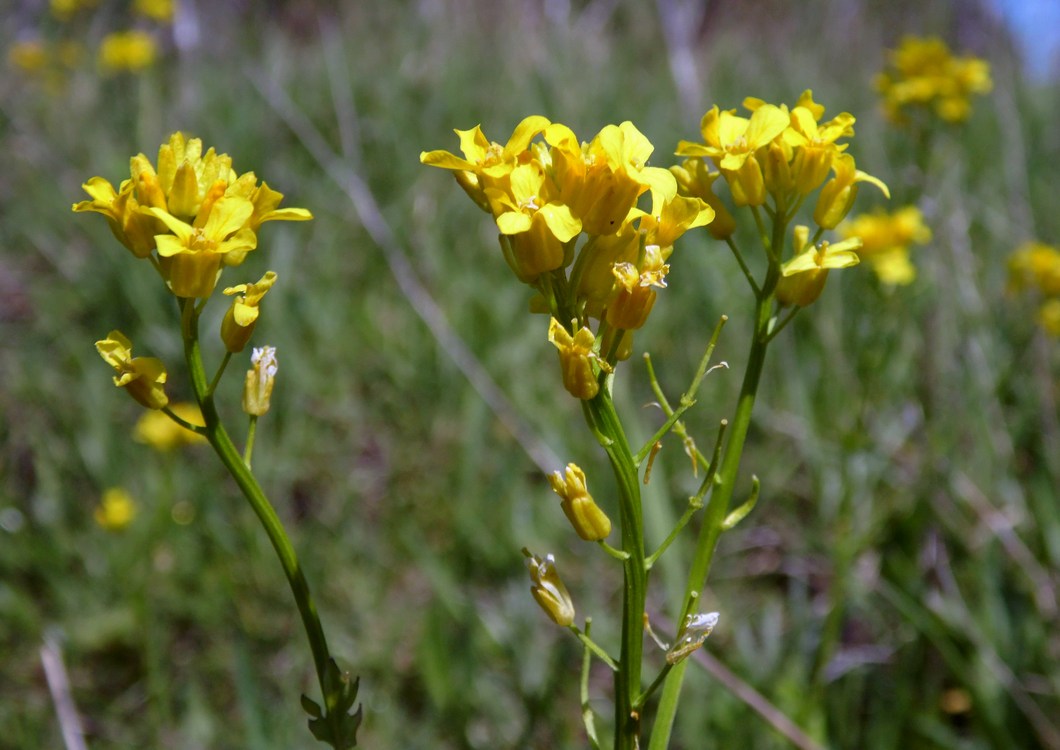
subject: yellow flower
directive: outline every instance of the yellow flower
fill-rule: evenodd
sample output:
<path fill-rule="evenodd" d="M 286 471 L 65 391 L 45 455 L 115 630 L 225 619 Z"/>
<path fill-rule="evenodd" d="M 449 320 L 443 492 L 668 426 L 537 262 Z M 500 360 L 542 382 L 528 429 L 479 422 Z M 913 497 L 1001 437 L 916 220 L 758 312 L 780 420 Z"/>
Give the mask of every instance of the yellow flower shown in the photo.
<path fill-rule="evenodd" d="M 598 392 L 599 386 L 593 366 L 594 359 L 606 369 L 606 363 L 599 359 L 593 350 L 595 342 L 595 338 L 590 329 L 583 326 L 572 336 L 566 328 L 554 318 L 550 318 L 548 341 L 555 345 L 559 352 L 564 387 L 571 395 L 583 400 L 593 399 Z"/>
<path fill-rule="evenodd" d="M 722 240 L 732 235 L 736 227 L 735 218 L 713 190 L 713 183 L 721 176 L 720 172 L 710 172 L 707 162 L 702 158 L 696 157 L 687 159 L 680 165 L 671 166 L 670 171 L 677 178 L 679 194 L 683 196 L 699 198 L 707 203 L 715 212 L 714 218 L 707 226 L 708 232 L 716 239 Z"/>
<path fill-rule="evenodd" d="M 257 283 L 243 284 L 227 288 L 222 292 L 226 295 L 235 297 L 222 322 L 221 329 L 221 338 L 229 352 L 240 352 L 244 349 L 252 334 L 260 312 L 259 306 L 262 299 L 275 282 L 277 275 L 270 270 Z"/>
<path fill-rule="evenodd" d="M 161 23 L 168 23 L 172 21 L 176 5 L 175 0 L 135 0 L 133 4 L 133 12 L 140 15 L 145 16 Z"/>
<path fill-rule="evenodd" d="M 615 264 L 636 262 L 639 251 L 641 235 L 628 220 L 617 233 L 608 235 L 592 235 L 581 248 L 572 277 L 575 287 L 577 300 L 585 303 L 585 316 L 600 319 L 613 292 L 615 281 L 613 270 Z"/>
<path fill-rule="evenodd" d="M 1040 307 L 1036 318 L 1039 325 L 1050 335 L 1054 337 L 1060 338 L 1060 299 L 1052 298 L 1045 301 Z"/>
<path fill-rule="evenodd" d="M 884 284 L 903 285 L 911 283 L 916 278 L 916 271 L 909 258 L 910 244 L 924 245 L 931 240 L 931 231 L 924 223 L 920 212 L 915 206 L 906 206 L 892 213 L 879 210 L 869 214 L 863 214 L 841 224 L 838 229 L 843 238 L 860 238 L 863 246 L 857 251 L 860 258 L 868 264 Z"/>
<path fill-rule="evenodd" d="M 206 442 L 206 437 L 186 428 L 179 424 L 162 411 L 151 410 L 144 413 L 138 421 L 134 429 L 134 437 L 137 441 L 148 445 L 161 452 L 168 452 L 182 446 Z M 172 412 L 187 422 L 202 426 L 204 422 L 198 404 L 181 402 L 169 404 L 169 408 Z"/>
<path fill-rule="evenodd" d="M 271 404 L 271 396 L 278 367 L 275 347 L 266 346 L 254 349 L 251 357 L 252 367 L 246 374 L 242 402 L 243 411 L 249 415 L 259 417 L 267 413 Z"/>
<path fill-rule="evenodd" d="M 853 137 L 855 118 L 848 113 L 842 113 L 826 123 L 818 124 L 825 109 L 812 101 L 812 91 L 806 90 L 797 104 L 791 111 L 791 126 L 784 134 L 784 139 L 796 151 L 791 168 L 794 186 L 800 195 L 807 195 L 823 183 L 832 167 L 834 158 L 847 148 L 846 144 L 839 145 L 835 142 L 842 137 Z"/>
<path fill-rule="evenodd" d="M 12 44 L 8 51 L 7 57 L 10 64 L 28 73 L 37 73 L 44 69 L 48 62 L 48 52 L 44 44 L 38 39 L 19 40 Z"/>
<path fill-rule="evenodd" d="M 728 182 L 735 204 L 757 206 L 765 203 L 765 183 L 761 167 L 755 153 L 759 149 L 765 147 L 788 128 L 791 119 L 786 111 L 772 104 L 763 104 L 756 108 L 750 118 L 738 117 L 733 110 L 720 111 L 716 105 L 703 116 L 700 126 L 704 144 L 680 141 L 676 154 L 683 156 L 710 157 Z"/>
<path fill-rule="evenodd" d="M 554 556 L 550 554 L 541 559 L 524 548 L 522 553 L 528 558 L 527 563 L 532 583 L 531 592 L 538 604 L 555 623 L 563 627 L 570 626 L 574 619 L 575 611 L 571 598 L 556 569 Z"/>
<path fill-rule="evenodd" d="M 75 212 L 96 212 L 104 215 L 115 237 L 138 258 L 147 258 L 155 248 L 155 236 L 164 230 L 164 225 L 153 217 L 141 211 L 141 205 L 136 197 L 135 185 L 131 179 L 122 183 L 120 194 L 116 191 L 111 183 L 102 177 L 94 177 L 81 186 L 91 196 L 92 200 L 79 202 L 72 207 Z"/>
<path fill-rule="evenodd" d="M 221 265 L 238 265 L 256 244 L 242 229 L 254 236 L 263 222 L 277 220 L 305 221 L 313 216 L 303 208 L 278 208 L 282 195 L 258 180 L 252 171 L 238 176 L 232 168 L 231 158 L 210 148 L 204 154 L 201 140 L 176 132 L 158 149 L 158 170 L 142 152 L 130 159 L 130 179 L 123 181 L 117 190 L 103 177 L 94 177 L 82 186 L 92 199 L 75 204 L 73 211 L 93 211 L 106 216 L 114 234 L 137 257 L 147 259 L 156 248 L 158 236 L 174 231 L 168 222 L 176 219 L 181 226 L 204 232 L 212 220 L 211 232 L 218 229 L 219 214 L 214 210 L 218 203 L 224 203 L 226 211 L 243 217 L 243 224 L 224 239 L 241 239 L 238 243 L 229 243 L 219 258 L 200 256 L 195 262 L 218 270 Z M 199 283 L 180 283 L 181 289 L 214 287 L 204 281 L 209 274 L 204 271 Z M 174 250 L 173 242 L 182 242 L 179 235 L 168 240 L 168 253 Z M 163 270 L 175 264 L 161 253 Z M 176 263 L 187 266 L 189 259 Z"/>
<path fill-rule="evenodd" d="M 102 41 L 99 54 L 99 63 L 104 70 L 110 72 L 141 72 L 153 64 L 158 54 L 157 45 L 153 37 L 147 32 L 134 30 L 125 32 L 116 32 L 106 35 Z"/>
<path fill-rule="evenodd" d="M 140 404 L 150 409 L 160 409 L 168 404 L 168 398 L 164 390 L 167 374 L 164 364 L 157 358 L 131 357 L 132 344 L 120 331 L 114 330 L 109 333 L 106 339 L 96 342 L 96 348 L 102 358 L 119 373 L 114 378 L 115 385 L 123 388 Z"/>
<path fill-rule="evenodd" d="M 541 164 L 536 161 L 514 167 L 510 175 L 510 184 L 507 192 L 490 187 L 487 191 L 500 233 L 510 238 L 513 269 L 522 282 L 531 283 L 542 273 L 563 267 L 565 258 L 564 245 L 581 232 L 581 222 L 572 216 L 570 209 L 561 203 L 553 200 L 546 190 L 545 174 Z"/>
<path fill-rule="evenodd" d="M 878 179 L 857 169 L 853 157 L 845 153 L 835 155 L 833 161 L 834 177 L 823 186 L 819 194 L 813 217 L 818 226 L 825 229 L 834 229 L 848 214 L 857 195 L 859 182 L 868 182 L 876 186 L 889 198 L 889 191 L 886 185 Z"/>
<path fill-rule="evenodd" d="M 657 245 L 647 245 L 639 268 L 631 263 L 619 263 L 614 265 L 613 272 L 616 292 L 606 309 L 606 320 L 613 329 L 632 330 L 640 328 L 646 321 L 654 304 L 657 294 L 652 287 L 666 287 L 665 277 L 669 270 L 669 266 L 663 262 L 661 248 Z"/>
<path fill-rule="evenodd" d="M 1014 291 L 1021 291 L 1031 287 L 1036 289 L 1045 296 L 1060 296 L 1060 249 L 1032 240 L 1021 245 L 1009 259 L 1009 286 Z"/>
<path fill-rule="evenodd" d="M 485 192 L 488 187 L 507 191 L 507 177 L 517 164 L 517 159 L 525 157 L 531 141 L 551 124 L 546 117 L 535 115 L 524 118 L 516 128 L 511 137 L 504 146 L 488 140 L 478 125 L 469 130 L 454 130 L 460 140 L 460 146 L 463 158 L 443 150 L 420 152 L 420 163 L 453 171 L 458 183 L 481 209 L 491 212 L 490 202 Z"/>
<path fill-rule="evenodd" d="M 823 290 L 830 269 L 839 269 L 855 265 L 860 261 L 855 251 L 862 244 L 858 238 L 852 238 L 833 244 L 823 241 L 815 246 L 809 243 L 809 228 L 803 225 L 799 225 L 794 228 L 796 255 L 781 266 L 781 278 L 776 289 L 777 300 L 784 305 L 807 306 L 815 301 Z"/>
<path fill-rule="evenodd" d="M 715 219 L 715 211 L 708 203 L 697 197 L 684 197 L 676 196 L 663 202 L 661 195 L 655 194 L 653 201 L 652 212 L 639 217 L 638 227 L 645 235 L 645 241 L 648 246 L 655 245 L 660 248 L 663 259 L 670 256 L 675 241 L 689 230 L 697 227 L 709 225 Z"/>
<path fill-rule="evenodd" d="M 188 224 L 157 208 L 148 209 L 174 233 L 155 236 L 162 272 L 172 292 L 178 297 L 195 298 L 209 297 L 220 274 L 223 257 L 226 253 L 248 252 L 256 247 L 257 237 L 247 224 L 253 210 L 253 204 L 248 200 L 236 197 L 225 197 L 214 203 L 204 227 L 199 228 Z"/>
<path fill-rule="evenodd" d="M 584 541 L 598 541 L 604 539 L 610 534 L 612 527 L 611 521 L 595 502 L 588 491 L 585 474 L 576 464 L 568 463 L 564 475 L 557 471 L 548 476 L 552 488 L 561 497 L 561 507 L 574 529 Z"/>
<path fill-rule="evenodd" d="M 581 222 L 583 231 L 590 235 L 608 235 L 618 232 L 640 196 L 648 190 L 668 201 L 677 194 L 676 180 L 667 170 L 645 165 L 654 148 L 649 140 L 628 120 L 618 125 L 606 125 L 586 146 L 580 146 L 574 133 L 565 125 L 553 124 L 545 132 L 545 139 L 553 147 L 550 153 L 552 175 L 558 187 L 560 199 Z"/>
<path fill-rule="evenodd" d="M 890 120 L 900 124 L 906 122 L 910 113 L 918 110 L 932 113 L 947 122 L 956 123 L 968 118 L 971 108 L 970 100 L 973 95 L 988 93 L 992 88 L 989 64 L 984 60 L 970 56 L 966 57 L 955 57 L 943 40 L 934 37 L 922 38 L 907 36 L 901 42 L 898 48 L 890 53 L 889 67 L 876 78 L 876 87 L 883 98 L 885 112 Z"/>
<path fill-rule="evenodd" d="M 61 21 L 67 21 L 80 10 L 94 7 L 98 4 L 98 0 L 50 0 L 50 10 L 53 16 Z"/>
<path fill-rule="evenodd" d="M 118 487 L 110 487 L 103 493 L 100 504 L 94 511 L 94 518 L 98 525 L 107 531 L 118 532 L 129 526 L 136 514 L 136 505 L 131 496 L 126 490 Z"/>

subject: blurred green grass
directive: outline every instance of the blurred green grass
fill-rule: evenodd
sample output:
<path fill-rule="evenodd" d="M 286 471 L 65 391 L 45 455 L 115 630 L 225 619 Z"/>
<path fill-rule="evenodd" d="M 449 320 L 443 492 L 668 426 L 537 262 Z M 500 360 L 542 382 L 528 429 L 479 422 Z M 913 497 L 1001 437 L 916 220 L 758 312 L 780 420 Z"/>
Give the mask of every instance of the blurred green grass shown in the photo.
<path fill-rule="evenodd" d="M 305 2 L 248 8 L 196 8 L 202 34 L 196 47 L 169 45 L 161 63 L 138 77 L 102 77 L 87 63 L 56 89 L 8 69 L 0 83 L 0 141 L 8 158 L 0 180 L 0 519 L 0 748 L 59 747 L 61 738 L 38 658 L 44 635 L 58 633 L 91 748 L 310 748 L 296 694 L 313 688 L 312 669 L 287 588 L 257 522 L 204 447 L 162 457 L 130 438 L 140 408 L 114 389 L 91 344 L 114 327 L 171 365 L 171 395 L 189 396 L 176 369 L 180 343 L 171 297 L 115 243 L 102 221 L 68 212 L 90 175 L 119 180 L 132 153 L 153 151 L 175 128 L 200 136 L 318 217 L 308 225 L 272 226 L 238 275 L 251 280 L 270 267 L 281 275 L 254 340 L 279 347 L 279 384 L 256 449 L 258 473 L 294 536 L 336 654 L 362 678 L 364 747 L 583 747 L 577 699 L 578 649 L 534 608 L 518 548 L 556 551 L 581 614 L 592 614 L 601 640 L 612 636 L 616 572 L 591 549 L 574 543 L 540 472 L 466 381 L 396 286 L 384 254 L 403 253 L 458 333 L 554 454 L 582 465 L 607 499 L 604 464 L 557 380 L 543 319 L 526 316 L 527 296 L 501 261 L 491 227 L 446 176 L 418 165 L 420 150 L 456 147 L 452 129 L 476 124 L 500 141 L 525 114 L 542 113 L 587 137 L 607 123 L 632 119 L 654 143 L 659 166 L 712 102 L 735 108 L 746 95 L 791 102 L 807 87 L 832 111 L 857 115 L 857 163 L 926 209 L 936 240 L 914 257 L 921 276 L 912 288 L 882 289 L 865 270 L 835 274 L 824 297 L 772 349 L 744 467 L 762 477 L 763 497 L 755 512 L 723 540 L 706 599 L 723 617 L 707 647 L 826 747 L 982 748 L 1055 746 L 1060 644 L 1056 606 L 1060 544 L 1057 347 L 1034 330 L 1030 305 L 1004 293 L 1005 257 L 1024 238 L 1060 238 L 1055 201 L 1060 99 L 1053 84 L 1027 84 L 997 23 L 971 3 L 779 2 L 712 4 L 686 37 L 699 87 L 676 85 L 670 64 L 685 47 L 663 29 L 679 4 L 429 1 L 349 5 Z M 744 353 L 749 303 L 728 252 L 705 237 L 686 238 L 637 351 L 649 350 L 668 394 L 684 390 L 718 315 L 731 316 L 716 354 L 733 368 L 709 376 L 688 425 L 705 445 L 731 408 Z M 913 149 L 882 122 L 869 81 L 902 32 L 937 33 L 991 60 L 997 92 L 976 102 L 972 121 L 941 139 L 922 196 L 911 195 Z M 397 247 L 375 247 L 349 202 L 252 80 L 279 86 L 340 153 L 344 96 L 353 104 L 360 148 L 349 154 L 395 231 Z M 688 682 L 675 747 L 786 745 L 742 703 L 700 670 Z M 662 452 L 646 495 L 649 535 L 661 540 L 693 486 L 677 442 Z M 5 42 L 30 30 L 94 40 L 121 18 L 121 4 L 108 5 L 67 27 L 27 10 L 0 21 Z M 636 441 L 648 438 L 657 421 L 643 368 L 634 356 L 618 389 Z M 140 515 L 122 535 L 107 534 L 91 518 L 103 488 L 124 485 L 139 501 Z M 684 579 L 676 552 L 662 560 L 650 607 L 672 614 Z M 597 708 L 606 713 L 607 675 L 593 673 Z"/>

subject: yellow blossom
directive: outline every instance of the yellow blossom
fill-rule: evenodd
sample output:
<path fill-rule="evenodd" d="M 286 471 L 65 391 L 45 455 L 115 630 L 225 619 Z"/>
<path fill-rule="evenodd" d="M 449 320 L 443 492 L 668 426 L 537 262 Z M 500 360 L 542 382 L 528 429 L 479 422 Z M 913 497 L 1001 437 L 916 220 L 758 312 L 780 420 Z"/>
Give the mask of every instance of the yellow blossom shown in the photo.
<path fill-rule="evenodd" d="M 868 263 L 879 279 L 885 284 L 902 285 L 911 283 L 916 278 L 916 271 L 908 256 L 911 244 L 925 244 L 931 240 L 931 232 L 924 222 L 920 212 L 915 206 L 907 206 L 890 213 L 880 210 L 867 214 L 860 215 L 841 224 L 838 229 L 843 238 L 859 237 L 863 244 L 857 253 L 860 258 Z"/>
<path fill-rule="evenodd" d="M 654 304 L 657 294 L 653 287 L 666 287 L 665 277 L 669 270 L 669 266 L 663 262 L 661 248 L 657 245 L 647 245 L 639 268 L 631 263 L 618 263 L 612 268 L 615 279 L 615 294 L 606 309 L 606 320 L 613 329 L 632 330 L 640 328 L 646 321 Z"/>
<path fill-rule="evenodd" d="M 158 53 L 157 44 L 150 34 L 144 31 L 133 30 L 124 32 L 116 32 L 106 35 L 102 41 L 99 54 L 99 61 L 102 68 L 109 72 L 140 72 L 153 65 Z"/>
<path fill-rule="evenodd" d="M 50 0 L 49 4 L 52 15 L 61 21 L 69 21 L 79 10 L 93 8 L 98 4 L 98 0 Z"/>
<path fill-rule="evenodd" d="M 954 55 L 943 40 L 933 37 L 923 38 L 907 36 L 901 42 L 898 48 L 890 53 L 888 68 L 876 78 L 875 84 L 883 99 L 885 114 L 895 123 L 905 123 L 912 112 L 919 110 L 932 113 L 947 122 L 956 123 L 967 119 L 971 110 L 971 96 L 989 93 L 992 88 L 989 64 L 984 60 L 972 56 L 960 57 Z"/>
<path fill-rule="evenodd" d="M 671 166 L 670 170 L 677 180 L 680 195 L 698 198 L 706 202 L 714 211 L 714 218 L 707 226 L 708 232 L 716 239 L 725 239 L 733 234 L 736 227 L 735 218 L 713 190 L 713 183 L 721 176 L 720 172 L 710 172 L 707 162 L 702 157 L 688 158 L 679 165 Z"/>
<path fill-rule="evenodd" d="M 271 396 L 278 367 L 275 347 L 266 346 L 254 349 L 251 357 L 252 367 L 246 374 L 242 402 L 243 411 L 249 415 L 256 417 L 262 416 L 269 411 L 271 403 Z"/>
<path fill-rule="evenodd" d="M 171 230 L 172 234 L 157 235 L 155 239 L 162 272 L 172 292 L 178 297 L 195 298 L 207 297 L 212 293 L 220 273 L 223 256 L 227 253 L 245 252 L 256 248 L 257 236 L 247 225 L 254 206 L 249 200 L 236 197 L 225 197 L 215 202 L 203 228 L 192 226 L 157 208 L 148 209 Z"/>
<path fill-rule="evenodd" d="M 781 266 L 781 278 L 776 289 L 776 297 L 781 304 L 805 307 L 814 302 L 822 292 L 826 282 L 829 270 L 849 267 L 857 264 L 860 260 L 854 251 L 860 247 L 860 239 L 852 238 L 833 244 L 823 241 L 815 245 L 809 243 L 809 228 L 799 224 L 794 230 L 796 255 Z"/>
<path fill-rule="evenodd" d="M 513 269 L 522 282 L 532 283 L 540 274 L 563 266 L 565 258 L 564 245 L 581 232 L 581 222 L 573 217 L 568 207 L 552 198 L 546 190 L 545 174 L 541 165 L 535 161 L 514 167 L 510 175 L 510 183 L 507 192 L 492 187 L 486 190 L 501 234 L 507 236 L 511 245 L 511 261 Z"/>
<path fill-rule="evenodd" d="M 134 429 L 134 437 L 137 441 L 148 445 L 161 452 L 168 452 L 182 446 L 206 442 L 206 437 L 184 427 L 162 411 L 152 410 L 144 413 L 138 421 Z M 193 403 L 180 402 L 169 404 L 169 410 L 188 423 L 202 426 L 204 422 L 198 405 Z"/>
<path fill-rule="evenodd" d="M 1009 259 L 1009 285 L 1012 290 L 1017 291 L 1032 288 L 1046 296 L 1060 296 L 1060 249 L 1040 242 L 1030 241 L 1021 245 Z"/>
<path fill-rule="evenodd" d="M 44 69 L 48 62 L 49 55 L 45 45 L 38 39 L 27 39 L 14 42 L 8 50 L 7 57 L 10 64 L 28 73 L 37 73 Z"/>
<path fill-rule="evenodd" d="M 256 244 L 256 234 L 262 222 L 278 220 L 302 221 L 313 217 L 307 210 L 298 208 L 278 208 L 283 195 L 256 181 L 253 171 L 237 176 L 229 156 L 210 148 L 204 152 L 201 140 L 176 132 L 159 149 L 156 169 L 148 157 L 141 153 L 130 159 L 130 177 L 116 189 L 103 177 L 94 177 L 82 186 L 92 199 L 75 204 L 72 210 L 97 212 L 105 216 L 115 235 L 136 257 L 147 258 L 157 249 L 157 236 L 169 234 L 165 252 L 160 252 L 160 264 L 169 281 L 176 265 L 176 274 L 192 277 L 178 282 L 176 286 L 186 292 L 177 296 L 196 296 L 208 288 L 212 289 L 221 265 L 238 265 Z M 224 243 L 224 250 L 195 251 L 196 257 L 173 261 L 178 244 L 183 244 L 190 229 L 201 246 L 206 241 Z M 226 223 L 234 217 L 242 217 L 242 225 L 232 228 Z M 220 228 L 226 229 L 223 237 L 217 237 Z"/>
<path fill-rule="evenodd" d="M 668 170 L 647 166 L 647 161 L 654 149 L 649 140 L 628 120 L 618 125 L 607 125 L 587 144 L 580 146 L 575 135 L 566 125 L 553 124 L 545 132 L 545 139 L 553 147 L 550 153 L 552 175 L 558 187 L 560 199 L 581 222 L 583 231 L 590 235 L 608 235 L 618 231 L 642 194 L 649 191 L 667 201 L 676 196 L 676 181 Z"/>
<path fill-rule="evenodd" d="M 574 619 L 575 611 L 571 598 L 556 569 L 554 556 L 550 554 L 543 559 L 532 554 L 524 547 L 523 552 L 526 558 L 532 584 L 531 593 L 538 604 L 555 623 L 563 627 L 570 626 Z"/>
<path fill-rule="evenodd" d="M 277 275 L 270 270 L 257 283 L 243 284 L 224 289 L 224 294 L 235 297 L 222 322 L 221 331 L 221 338 L 229 352 L 239 352 L 244 349 L 252 334 L 260 312 L 259 306 L 262 299 L 275 282 Z"/>
<path fill-rule="evenodd" d="M 168 398 L 164 390 L 167 374 L 165 367 L 161 361 L 155 358 L 131 357 L 132 344 L 120 331 L 114 330 L 109 333 L 106 339 L 96 342 L 96 348 L 102 358 L 119 373 L 114 378 L 115 385 L 123 388 L 140 404 L 151 409 L 160 409 L 168 404 Z"/>
<path fill-rule="evenodd" d="M 588 317 L 600 319 L 608 302 L 612 296 L 615 283 L 613 268 L 617 263 L 634 263 L 638 256 L 641 236 L 632 223 L 627 221 L 618 232 L 608 235 L 592 235 L 580 250 L 571 279 L 576 285 L 576 298 L 585 304 L 585 313 Z"/>
<path fill-rule="evenodd" d="M 458 183 L 480 208 L 488 212 L 492 210 L 485 191 L 488 187 L 506 191 L 508 176 L 520 159 L 526 160 L 527 150 L 533 138 L 544 131 L 550 123 L 546 117 L 535 115 L 523 119 L 504 146 L 488 140 L 478 125 L 469 130 L 454 130 L 458 137 L 463 158 L 443 150 L 420 152 L 420 163 L 453 171 Z"/>
<path fill-rule="evenodd" d="M 611 521 L 595 502 L 588 491 L 585 474 L 576 464 L 569 463 L 562 475 L 558 470 L 548 477 L 552 488 L 561 497 L 561 508 L 575 530 L 582 539 L 588 541 L 598 541 L 604 539 L 610 534 L 612 527 Z"/>
<path fill-rule="evenodd" d="M 606 363 L 599 359 L 593 350 L 595 342 L 595 338 L 590 329 L 583 326 L 572 336 L 566 328 L 554 318 L 550 318 L 548 340 L 558 348 L 564 387 L 570 393 L 577 398 L 584 400 L 592 399 L 598 392 L 599 386 L 593 366 L 594 359 L 606 369 Z"/>
<path fill-rule="evenodd" d="M 1056 298 L 1052 298 L 1045 301 L 1040 307 L 1036 317 L 1038 324 L 1050 335 L 1060 339 L 1060 299 Z"/>
<path fill-rule="evenodd" d="M 172 21 L 174 15 L 176 2 L 173 0 L 134 0 L 133 7 L 133 12 L 140 15 L 150 18 L 161 23 L 168 23 Z"/>
<path fill-rule="evenodd" d="M 98 525 L 106 531 L 117 532 L 124 530 L 132 521 L 136 514 L 136 505 L 130 494 L 124 489 L 117 487 L 111 487 L 104 491 L 100 504 L 94 511 L 94 518 Z"/>
<path fill-rule="evenodd" d="M 853 157 L 845 153 L 836 155 L 833 161 L 835 176 L 821 188 L 813 217 L 818 226 L 825 229 L 834 229 L 848 214 L 857 195 L 859 183 L 868 182 L 876 186 L 889 198 L 889 191 L 886 185 L 878 179 L 857 169 Z"/>
<path fill-rule="evenodd" d="M 733 110 L 720 111 L 716 105 L 703 116 L 700 126 L 704 144 L 680 141 L 676 154 L 683 156 L 710 157 L 727 180 L 736 206 L 758 206 L 765 202 L 765 183 L 762 169 L 755 152 L 783 133 L 790 123 L 789 113 L 769 103 L 757 107 L 750 118 L 738 117 Z"/>

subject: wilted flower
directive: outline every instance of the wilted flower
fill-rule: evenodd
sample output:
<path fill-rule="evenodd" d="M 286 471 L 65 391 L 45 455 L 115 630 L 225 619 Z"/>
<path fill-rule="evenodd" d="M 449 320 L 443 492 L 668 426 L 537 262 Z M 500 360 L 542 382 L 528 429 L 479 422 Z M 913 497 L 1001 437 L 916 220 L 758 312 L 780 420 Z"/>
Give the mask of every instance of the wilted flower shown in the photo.
<path fill-rule="evenodd" d="M 167 374 L 164 364 L 157 358 L 131 357 L 132 343 L 120 331 L 114 330 L 109 333 L 106 339 L 96 342 L 96 348 L 102 358 L 119 373 L 114 377 L 115 385 L 123 388 L 142 405 L 151 409 L 160 409 L 168 404 L 168 398 L 164 390 Z"/>

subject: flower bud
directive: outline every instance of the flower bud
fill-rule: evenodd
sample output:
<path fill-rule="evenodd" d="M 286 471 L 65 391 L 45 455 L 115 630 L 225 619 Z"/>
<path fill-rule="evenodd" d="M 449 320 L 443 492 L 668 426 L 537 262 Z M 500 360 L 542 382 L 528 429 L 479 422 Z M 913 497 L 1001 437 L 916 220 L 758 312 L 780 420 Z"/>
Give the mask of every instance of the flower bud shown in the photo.
<path fill-rule="evenodd" d="M 599 392 L 599 386 L 592 362 L 596 357 L 593 348 L 596 339 L 587 327 L 583 327 L 573 336 L 553 317 L 550 321 L 548 340 L 558 348 L 564 386 L 569 393 L 577 398 L 584 400 L 592 399 Z"/>
<path fill-rule="evenodd" d="M 574 619 L 575 611 L 571 598 L 556 570 L 554 557 L 550 554 L 543 560 L 524 548 L 522 552 L 528 559 L 527 563 L 532 583 L 531 592 L 538 604 L 555 623 L 563 627 L 571 625 Z"/>
<path fill-rule="evenodd" d="M 612 525 L 610 520 L 594 501 L 588 491 L 584 472 L 576 464 L 570 463 L 566 466 L 565 476 L 558 471 L 552 473 L 549 478 L 552 488 L 561 498 L 561 507 L 574 529 L 584 541 L 599 541 L 606 538 L 611 533 Z"/>
<path fill-rule="evenodd" d="M 274 347 L 266 346 L 254 349 L 251 360 L 253 368 L 247 372 L 246 376 L 242 402 L 243 411 L 249 415 L 256 416 L 261 416 L 267 413 L 270 407 L 270 399 L 274 384 L 274 380 L 278 367 L 276 359 L 276 351 Z"/>
<path fill-rule="evenodd" d="M 168 397 L 163 389 L 168 376 L 164 364 L 156 358 L 139 357 L 133 358 L 131 354 L 131 341 L 119 331 L 115 330 L 109 333 L 107 338 L 96 342 L 96 348 L 102 358 L 119 373 L 114 377 L 115 385 L 122 388 L 139 403 L 149 409 L 160 409 L 168 405 Z"/>
<path fill-rule="evenodd" d="M 256 283 L 239 285 L 225 289 L 223 294 L 235 297 L 222 322 L 220 335 L 228 351 L 235 353 L 243 350 L 251 337 L 259 315 L 259 303 L 275 282 L 277 275 L 270 270 Z"/>

